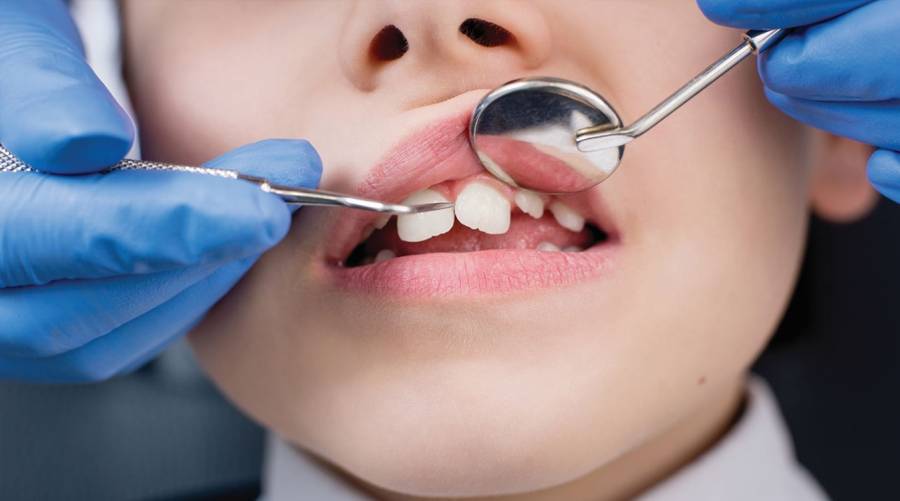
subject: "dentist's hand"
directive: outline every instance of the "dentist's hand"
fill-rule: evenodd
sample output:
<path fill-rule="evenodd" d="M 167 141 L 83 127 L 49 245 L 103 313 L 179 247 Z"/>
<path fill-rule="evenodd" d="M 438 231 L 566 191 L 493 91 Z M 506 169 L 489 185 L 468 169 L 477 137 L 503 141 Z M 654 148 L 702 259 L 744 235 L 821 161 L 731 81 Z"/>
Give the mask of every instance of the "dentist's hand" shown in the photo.
<path fill-rule="evenodd" d="M 40 381 L 90 381 L 104 379 L 140 365 L 193 325 L 237 281 L 261 253 L 279 241 L 288 230 L 291 212 L 281 200 L 245 182 L 187 173 L 122 171 L 104 175 L 54 176 L 25 173 L 0 173 L 0 377 Z M 29 164 L 46 171 L 65 174 L 91 172 L 122 159 L 131 145 L 134 130 L 128 118 L 85 63 L 76 30 L 62 0 L 0 0 L 0 142 Z M 275 140 L 256 143 L 231 152 L 206 165 L 243 171 L 289 185 L 314 187 L 322 171 L 318 155 L 305 141 Z"/>
<path fill-rule="evenodd" d="M 869 160 L 869 177 L 875 187 L 889 198 L 900 202 L 900 65 L 900 3 L 896 0 L 698 0 L 700 7 L 709 18 L 717 23 L 748 29 L 800 27 L 761 57 L 759 66 L 769 100 L 790 116 L 821 129 L 875 146 L 877 150 Z"/>
<path fill-rule="evenodd" d="M 173 172 L 119 171 L 109 174 L 55 176 L 26 173 L 0 173 L 0 377 L 40 381 L 97 381 L 133 369 L 152 357 L 195 324 L 246 272 L 260 254 L 278 242 L 288 231 L 292 212 L 280 199 L 247 182 L 196 174 Z M 239 148 L 205 165 L 261 175 L 281 184 L 315 187 L 322 172 L 317 154 L 304 140 L 269 140 Z"/>

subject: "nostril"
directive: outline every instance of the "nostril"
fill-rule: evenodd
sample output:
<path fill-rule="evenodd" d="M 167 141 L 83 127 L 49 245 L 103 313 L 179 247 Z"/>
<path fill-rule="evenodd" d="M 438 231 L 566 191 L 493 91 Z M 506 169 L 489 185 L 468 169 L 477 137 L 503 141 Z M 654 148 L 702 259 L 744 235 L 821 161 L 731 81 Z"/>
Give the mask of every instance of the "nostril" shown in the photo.
<path fill-rule="evenodd" d="M 404 55 L 409 49 L 409 44 L 405 36 L 400 29 L 393 25 L 388 25 L 379 31 L 372 40 L 370 47 L 370 51 L 372 58 L 378 61 L 389 61 L 398 59 Z"/>
<path fill-rule="evenodd" d="M 514 37 L 509 31 L 494 23 L 485 20 L 474 18 L 468 18 L 459 26 L 459 31 L 464 35 L 476 43 L 486 47 L 494 47 L 511 43 L 514 41 Z"/>

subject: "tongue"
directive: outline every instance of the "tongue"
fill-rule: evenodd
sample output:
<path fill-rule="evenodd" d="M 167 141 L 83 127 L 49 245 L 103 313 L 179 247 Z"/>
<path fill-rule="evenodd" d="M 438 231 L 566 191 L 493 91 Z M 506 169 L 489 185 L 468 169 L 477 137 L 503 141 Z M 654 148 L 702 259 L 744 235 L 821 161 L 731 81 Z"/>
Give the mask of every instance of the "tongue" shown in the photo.
<path fill-rule="evenodd" d="M 372 255 L 383 249 L 389 249 L 399 256 L 414 254 L 446 252 L 466 252 L 496 249 L 534 249 L 542 242 L 552 243 L 561 248 L 572 246 L 586 248 L 593 244 L 593 237 L 587 228 L 577 233 L 562 228 L 549 215 L 537 220 L 524 214 L 513 214 L 509 231 L 501 235 L 491 235 L 466 227 L 457 221 L 451 231 L 423 242 L 412 243 L 399 240 L 394 221 L 382 230 L 376 232 L 366 241 L 365 248 L 367 254 Z"/>

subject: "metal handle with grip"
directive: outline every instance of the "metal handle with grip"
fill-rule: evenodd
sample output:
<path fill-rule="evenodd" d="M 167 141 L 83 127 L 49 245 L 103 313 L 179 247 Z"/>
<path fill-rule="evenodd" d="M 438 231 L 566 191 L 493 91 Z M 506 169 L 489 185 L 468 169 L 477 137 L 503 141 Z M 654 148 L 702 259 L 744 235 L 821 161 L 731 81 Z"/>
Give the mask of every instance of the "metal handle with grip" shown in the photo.
<path fill-rule="evenodd" d="M 632 124 L 620 129 L 611 129 L 607 126 L 585 128 L 578 131 L 576 137 L 578 149 L 585 152 L 617 147 L 627 144 L 648 131 L 736 66 L 754 53 L 761 53 L 782 39 L 787 31 L 782 29 L 764 31 L 750 31 L 744 34 L 744 42 L 702 72 Z"/>
<path fill-rule="evenodd" d="M 453 203 L 435 203 L 415 205 L 392 204 L 329 191 L 297 188 L 274 184 L 263 178 L 246 175 L 232 170 L 182 165 L 142 160 L 125 159 L 107 168 L 101 172 L 129 170 L 180 172 L 213 176 L 250 182 L 259 186 L 262 190 L 278 196 L 287 203 L 293 205 L 310 205 L 332 207 L 343 207 L 398 215 L 411 214 L 451 208 Z M 37 173 L 41 172 L 29 166 L 2 145 L 0 145 L 0 173 L 20 173 L 24 172 Z"/>

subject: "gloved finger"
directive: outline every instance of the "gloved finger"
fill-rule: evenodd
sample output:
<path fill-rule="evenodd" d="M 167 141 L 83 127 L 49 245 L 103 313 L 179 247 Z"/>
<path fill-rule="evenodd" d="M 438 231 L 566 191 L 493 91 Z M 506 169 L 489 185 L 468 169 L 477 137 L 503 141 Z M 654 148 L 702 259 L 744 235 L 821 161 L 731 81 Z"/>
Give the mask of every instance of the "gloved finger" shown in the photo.
<path fill-rule="evenodd" d="M 290 223 L 289 211 L 281 200 L 250 183 L 198 174 L 170 172 L 119 171 L 108 174 L 72 177 L 39 175 L 31 173 L 0 174 L 0 287 L 43 284 L 54 280 L 89 278 L 152 272 L 210 263 L 217 263 L 262 252 L 278 242 L 286 232 Z M 288 184 L 309 186 L 317 184 L 322 164 L 305 141 L 276 140 L 259 142 L 237 149 L 211 162 L 211 166 L 245 170 L 257 175 L 271 175 Z"/>
<path fill-rule="evenodd" d="M 114 330 L 170 300 L 189 287 L 213 273 L 219 265 L 205 265 L 144 275 L 130 275 L 91 280 L 58 281 L 41 287 L 0 288 L 0 355 L 19 357 L 48 357 L 69 351 L 90 342 L 97 337 Z M 158 329 L 161 333 L 169 330 L 169 326 L 159 325 Z"/>
<path fill-rule="evenodd" d="M 209 167 L 232 169 L 247 174 L 264 178 L 273 183 L 294 187 L 314 188 L 318 186 L 322 173 L 322 162 L 316 150 L 308 141 L 296 139 L 268 139 L 230 152 L 227 157 L 220 157 L 206 164 Z M 292 213 L 301 207 L 290 204 L 289 209 Z M 264 154 L 260 156 L 260 148 L 264 148 Z M 302 164 L 298 170 L 298 164 L 302 159 Z"/>
<path fill-rule="evenodd" d="M 130 119 L 86 63 L 77 30 L 69 15 L 68 8 L 62 0 L 0 0 L 0 69 L 0 142 L 27 163 L 43 171 L 58 173 L 86 173 L 113 164 L 125 156 L 134 140 L 134 128 Z"/>
<path fill-rule="evenodd" d="M 799 98 L 830 101 L 882 101 L 900 98 L 900 43 L 885 43 L 889 40 L 900 40 L 900 4 L 896 2 L 874 2 L 832 20 L 789 35 L 760 57 L 760 72 L 767 87 L 778 93 Z"/>
<path fill-rule="evenodd" d="M 308 141 L 300 139 L 267 139 L 235 149 L 204 164 L 208 167 L 235 170 L 246 174 L 264 178 L 274 183 L 295 187 L 313 188 L 318 186 L 322 172 L 322 162 L 317 152 Z"/>
<path fill-rule="evenodd" d="M 873 0 L 698 0 L 698 5 L 706 16 L 715 23 L 745 29 L 765 29 L 795 27 L 812 24 L 841 14 L 868 3 Z"/>
<path fill-rule="evenodd" d="M 771 102 L 791 117 L 820 129 L 878 147 L 900 151 L 900 135 L 896 131 L 900 130 L 900 100 L 876 102 L 839 102 L 819 101 L 789 97 L 767 89 L 766 95 Z"/>
<path fill-rule="evenodd" d="M 888 198 L 896 202 L 900 202 L 900 155 L 897 151 L 881 150 L 877 150 L 870 158 L 868 164 L 868 172 L 869 178 L 874 187 L 881 193 Z"/>
<path fill-rule="evenodd" d="M 171 300 L 120 327 L 114 331 L 74 350 L 44 358 L 25 358 L 0 355 L 0 378 L 12 378 L 49 382 L 80 382 L 101 381 L 139 366 L 154 356 L 193 327 L 211 306 L 227 293 L 255 261 L 256 256 L 230 263 L 183 291 Z"/>

